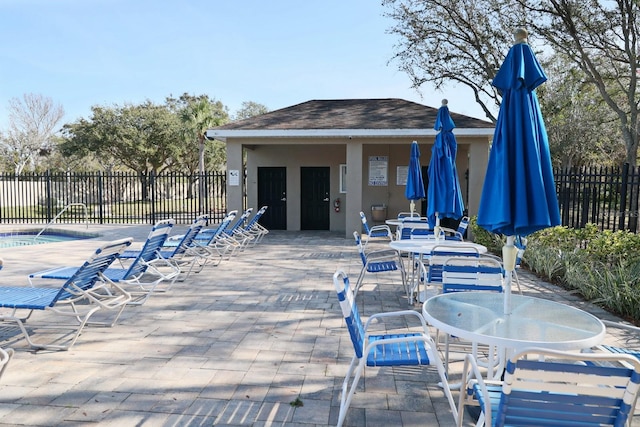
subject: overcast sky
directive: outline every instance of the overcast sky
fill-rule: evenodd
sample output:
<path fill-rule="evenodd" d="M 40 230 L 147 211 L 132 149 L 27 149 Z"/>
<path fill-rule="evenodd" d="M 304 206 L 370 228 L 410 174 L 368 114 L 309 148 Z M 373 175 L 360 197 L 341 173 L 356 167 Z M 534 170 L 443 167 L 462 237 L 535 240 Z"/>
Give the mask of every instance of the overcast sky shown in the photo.
<path fill-rule="evenodd" d="M 168 95 L 178 96 L 185 92 L 194 95 L 206 94 L 226 105 L 233 115 L 244 101 L 254 101 L 274 110 L 314 99 L 380 98 L 402 98 L 438 108 L 443 98 L 448 98 L 451 111 L 484 119 L 481 109 L 475 105 L 471 92 L 462 88 L 450 88 L 442 93 L 425 86 L 420 94 L 410 87 L 410 78 L 397 70 L 397 63 L 387 64 L 393 55 L 394 36 L 385 33 L 393 22 L 382 16 L 384 10 L 378 0 L 32 0 L 0 0 L 0 130 L 6 127 L 8 102 L 29 92 L 51 98 L 65 109 L 64 123 L 83 117 L 89 118 L 91 105 L 107 106 L 143 103 L 146 99 L 162 104 Z"/>

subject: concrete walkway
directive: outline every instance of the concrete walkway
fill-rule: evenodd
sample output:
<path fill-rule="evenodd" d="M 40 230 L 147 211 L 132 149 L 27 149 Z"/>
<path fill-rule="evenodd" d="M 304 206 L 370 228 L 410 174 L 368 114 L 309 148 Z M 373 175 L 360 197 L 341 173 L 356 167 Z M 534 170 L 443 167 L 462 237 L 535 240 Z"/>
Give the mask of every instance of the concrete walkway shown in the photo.
<path fill-rule="evenodd" d="M 0 329 L 0 347 L 13 346 L 16 353 L 0 383 L 0 425 L 55 426 L 317 426 L 336 425 L 340 388 L 353 350 L 343 321 L 330 276 L 340 267 L 355 279 L 361 266 L 353 240 L 331 232 L 270 232 L 262 243 L 215 267 L 208 268 L 162 294 L 153 295 L 142 307 L 127 307 L 117 325 L 112 328 L 88 327 L 69 352 L 33 351 L 7 327 Z M 347 417 L 348 426 L 454 426 L 452 415 L 431 369 L 388 369 L 367 369 L 361 384 L 367 390 L 355 396 Z M 142 242 L 151 227 L 89 227 L 102 236 L 94 239 L 0 250 L 5 266 L 0 272 L 0 285 L 28 285 L 26 275 L 50 266 L 73 265 L 83 261 L 102 242 L 129 235 Z M 364 314 L 408 308 L 401 287 L 381 275 L 368 281 L 363 294 Z M 604 318 L 616 319 L 583 303 L 565 291 L 535 279 L 531 274 L 520 272 L 524 292 L 581 306 Z M 55 317 L 50 313 L 36 313 L 30 321 L 34 330 Z M 640 346 L 617 330 L 606 341 Z M 638 415 L 633 425 L 640 426 Z"/>

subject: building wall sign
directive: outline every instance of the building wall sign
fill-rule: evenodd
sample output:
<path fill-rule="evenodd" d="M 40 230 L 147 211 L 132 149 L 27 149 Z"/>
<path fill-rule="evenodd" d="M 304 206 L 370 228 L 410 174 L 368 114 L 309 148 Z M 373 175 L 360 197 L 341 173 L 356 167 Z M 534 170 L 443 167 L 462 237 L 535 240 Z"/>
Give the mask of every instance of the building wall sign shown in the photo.
<path fill-rule="evenodd" d="M 368 186 L 388 186 L 388 156 L 369 156 L 369 175 Z"/>

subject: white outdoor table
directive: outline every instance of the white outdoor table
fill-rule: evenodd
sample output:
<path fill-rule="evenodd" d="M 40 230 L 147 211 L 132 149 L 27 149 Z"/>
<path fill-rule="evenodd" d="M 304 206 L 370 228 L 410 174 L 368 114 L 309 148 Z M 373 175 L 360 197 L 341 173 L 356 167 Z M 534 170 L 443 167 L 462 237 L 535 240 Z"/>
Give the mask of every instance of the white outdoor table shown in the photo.
<path fill-rule="evenodd" d="M 458 246 L 462 248 L 474 247 L 480 254 L 488 252 L 485 246 L 471 242 L 454 240 L 438 239 L 406 239 L 404 240 L 396 240 L 389 243 L 390 247 L 399 251 L 423 255 L 430 255 L 434 247 L 438 245 L 446 245 L 451 247 L 451 251 L 455 251 L 455 247 Z"/>
<path fill-rule="evenodd" d="M 504 315 L 504 294 L 494 292 L 454 292 L 437 295 L 430 298 L 423 304 L 423 314 L 428 323 L 446 333 L 476 343 L 485 344 L 495 348 L 499 358 L 495 376 L 499 376 L 508 357 L 515 352 L 531 347 L 568 351 L 584 349 L 600 344 L 605 336 L 605 326 L 598 318 L 580 309 L 556 302 L 530 296 L 512 295 L 512 314 Z M 491 358 L 494 352 L 490 351 L 489 366 L 496 366 Z"/>

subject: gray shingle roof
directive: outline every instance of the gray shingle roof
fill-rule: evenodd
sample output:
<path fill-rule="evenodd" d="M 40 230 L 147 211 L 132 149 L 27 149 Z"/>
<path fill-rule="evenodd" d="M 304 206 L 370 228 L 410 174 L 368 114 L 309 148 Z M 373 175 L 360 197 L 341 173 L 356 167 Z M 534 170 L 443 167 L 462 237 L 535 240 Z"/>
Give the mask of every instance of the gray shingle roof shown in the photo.
<path fill-rule="evenodd" d="M 389 99 L 355 99 L 333 100 L 313 100 L 214 128 L 218 130 L 289 130 L 312 129 L 422 129 L 433 128 L 437 115 L 438 109 L 402 99 L 391 98 Z M 494 123 L 451 112 L 451 116 L 457 128 L 494 128 Z"/>

